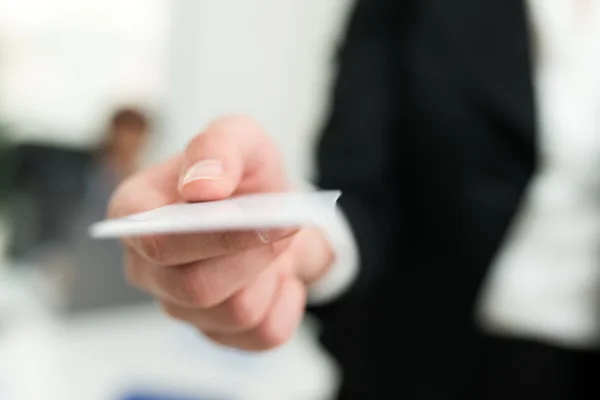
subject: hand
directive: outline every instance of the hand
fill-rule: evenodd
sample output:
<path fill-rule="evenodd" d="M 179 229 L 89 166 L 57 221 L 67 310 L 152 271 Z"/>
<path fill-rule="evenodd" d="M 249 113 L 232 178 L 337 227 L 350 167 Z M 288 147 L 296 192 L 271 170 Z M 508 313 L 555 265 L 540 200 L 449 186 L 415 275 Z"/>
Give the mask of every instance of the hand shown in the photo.
<path fill-rule="evenodd" d="M 248 231 L 201 234 L 155 235 L 123 239 L 126 252 L 125 266 L 128 279 L 133 284 L 151 293 L 158 298 L 167 314 L 196 326 L 208 337 L 221 344 L 247 350 L 265 350 L 281 345 L 289 339 L 301 321 L 304 313 L 307 285 L 324 274 L 334 259 L 328 243 L 320 231 L 312 228 L 297 230 L 271 230 L 264 232 Z M 226 117 L 215 122 L 190 142 L 184 154 L 175 157 L 162 164 L 137 174 L 123 183 L 113 196 L 109 209 L 109 217 L 115 218 L 152 209 L 180 201 L 195 202 L 224 199 L 234 195 L 259 192 L 282 192 L 290 189 L 277 148 L 256 123 L 244 117 Z"/>

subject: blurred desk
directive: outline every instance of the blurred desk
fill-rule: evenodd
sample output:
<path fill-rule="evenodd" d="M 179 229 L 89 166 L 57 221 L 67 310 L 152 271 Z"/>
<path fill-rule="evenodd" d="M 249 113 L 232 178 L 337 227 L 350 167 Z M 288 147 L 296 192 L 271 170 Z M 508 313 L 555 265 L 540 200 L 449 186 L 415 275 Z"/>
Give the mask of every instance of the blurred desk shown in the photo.
<path fill-rule="evenodd" d="M 275 351 L 257 354 L 250 354 L 214 346 L 189 327 L 166 318 L 153 306 L 134 307 L 96 313 L 69 319 L 57 318 L 36 297 L 39 292 L 27 277 L 14 278 L 0 277 L 0 399 L 22 400 L 119 400 L 129 391 L 157 392 L 174 395 L 227 400 L 322 400 L 330 398 L 335 388 L 336 371 L 330 359 L 322 354 L 309 327 L 305 325 L 290 343 Z"/>

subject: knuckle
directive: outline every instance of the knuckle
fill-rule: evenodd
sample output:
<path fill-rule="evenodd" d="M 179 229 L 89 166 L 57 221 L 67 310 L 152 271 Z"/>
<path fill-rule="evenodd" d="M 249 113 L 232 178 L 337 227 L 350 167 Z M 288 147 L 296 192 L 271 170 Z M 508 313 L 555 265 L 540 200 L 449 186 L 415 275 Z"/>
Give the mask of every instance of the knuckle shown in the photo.
<path fill-rule="evenodd" d="M 253 328 L 259 324 L 262 316 L 262 313 L 254 300 L 249 296 L 243 295 L 239 295 L 230 300 L 229 308 L 230 316 L 233 326 L 242 330 L 248 330 Z"/>
<path fill-rule="evenodd" d="M 209 274 L 199 272 L 195 269 L 192 268 L 182 271 L 178 280 L 177 295 L 178 299 L 192 307 L 204 309 L 211 308 L 217 304 L 219 299 L 217 293 L 214 283 Z"/>
<path fill-rule="evenodd" d="M 257 328 L 256 335 L 259 342 L 261 348 L 268 349 L 272 349 L 280 346 L 284 344 L 290 339 L 291 333 L 288 329 L 280 324 L 276 324 L 272 322 L 267 320 Z"/>
<path fill-rule="evenodd" d="M 169 254 L 172 246 L 168 236 L 162 236 L 152 235 L 139 238 L 138 245 L 139 243 L 140 250 L 149 261 L 158 264 L 168 264 L 170 255 Z"/>

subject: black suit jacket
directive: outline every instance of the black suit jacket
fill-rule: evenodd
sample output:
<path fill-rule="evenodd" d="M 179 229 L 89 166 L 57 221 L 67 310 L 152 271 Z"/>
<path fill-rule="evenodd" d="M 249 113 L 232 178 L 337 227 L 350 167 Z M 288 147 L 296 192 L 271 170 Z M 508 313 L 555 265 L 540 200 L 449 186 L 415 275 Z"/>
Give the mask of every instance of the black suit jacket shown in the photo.
<path fill-rule="evenodd" d="M 343 190 L 340 203 L 353 228 L 361 254 L 360 276 L 348 293 L 330 305 L 312 310 L 324 321 L 323 343 L 340 361 L 345 371 L 345 383 L 358 398 L 467 399 L 476 389 L 477 371 L 481 366 L 478 351 L 481 335 L 474 322 L 474 307 L 483 280 L 536 166 L 531 38 L 524 0 L 363 0 L 356 3 L 338 59 L 339 68 L 332 99 L 332 107 L 318 151 L 319 186 Z M 382 391 L 396 393 L 387 398 Z"/>

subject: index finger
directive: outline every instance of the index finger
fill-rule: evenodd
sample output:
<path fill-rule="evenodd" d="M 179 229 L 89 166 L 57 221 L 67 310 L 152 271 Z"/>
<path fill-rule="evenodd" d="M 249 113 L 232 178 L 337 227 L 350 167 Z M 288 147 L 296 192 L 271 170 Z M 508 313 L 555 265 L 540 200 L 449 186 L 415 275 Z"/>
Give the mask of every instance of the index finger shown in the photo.
<path fill-rule="evenodd" d="M 266 231 L 230 231 L 207 233 L 147 235 L 138 237 L 123 238 L 123 243 L 138 255 L 155 264 L 168 265 L 177 265 L 215 257 L 256 247 L 278 241 L 294 233 L 294 230 L 275 229 Z M 147 211 L 180 201 L 177 183 L 183 157 L 176 157 L 138 174 L 129 179 L 118 188 L 111 200 L 108 213 L 109 218 L 116 218 Z"/>

